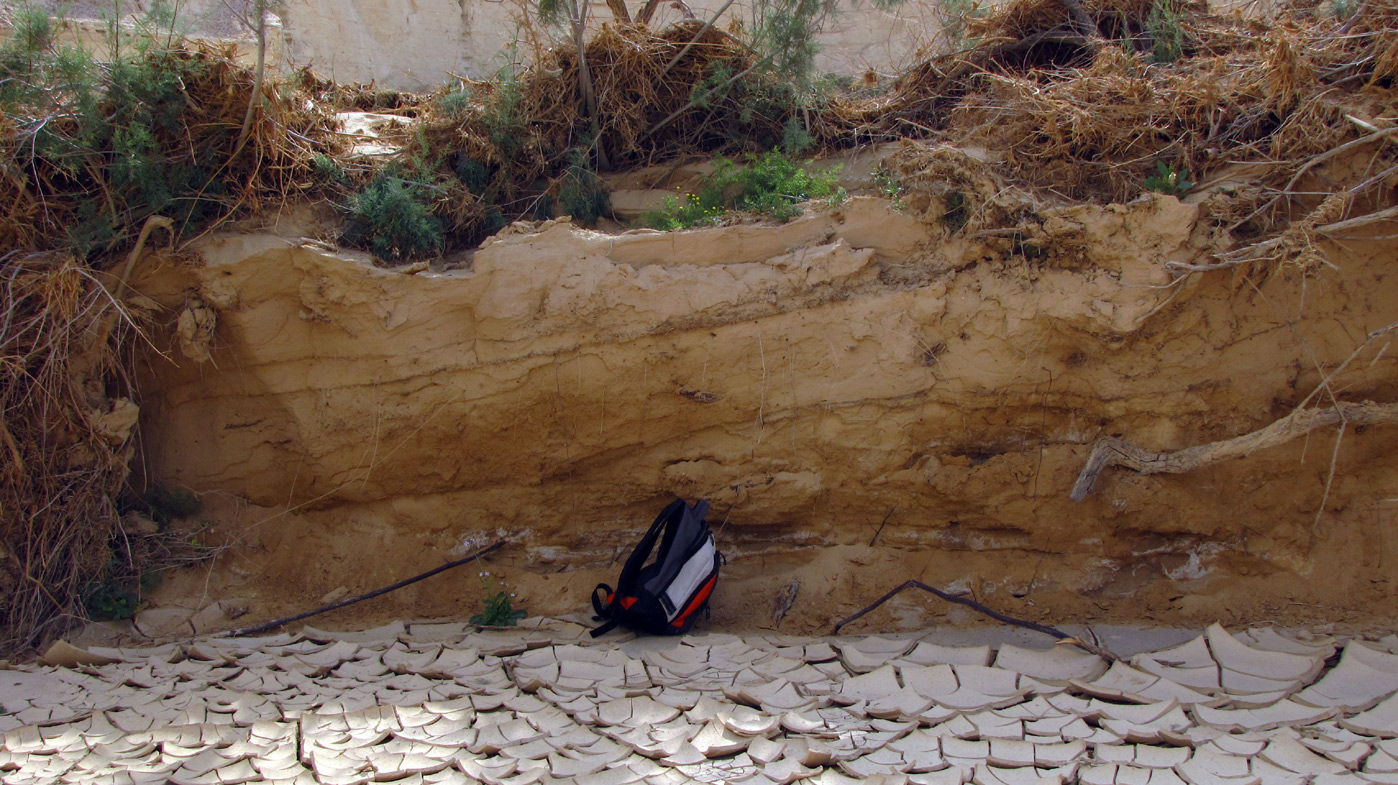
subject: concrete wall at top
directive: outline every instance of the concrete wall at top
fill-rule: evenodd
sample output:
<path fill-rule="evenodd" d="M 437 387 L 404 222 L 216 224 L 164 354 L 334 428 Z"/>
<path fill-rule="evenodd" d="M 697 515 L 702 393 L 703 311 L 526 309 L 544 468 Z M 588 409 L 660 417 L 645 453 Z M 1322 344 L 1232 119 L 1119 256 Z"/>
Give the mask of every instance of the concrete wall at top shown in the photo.
<path fill-rule="evenodd" d="M 372 82 L 390 89 L 419 90 L 439 85 L 453 74 L 486 79 L 508 62 L 511 44 L 519 35 L 520 23 L 526 13 L 525 0 L 272 0 L 268 5 L 281 17 L 281 57 L 268 59 L 274 66 L 288 68 L 310 65 L 317 74 L 342 82 Z M 894 10 L 879 10 L 868 0 L 856 4 L 842 0 L 841 12 L 821 39 L 822 52 L 816 64 L 821 71 L 849 75 L 893 73 L 910 61 L 918 48 L 933 41 L 940 27 L 937 0 L 908 0 Z M 184 0 L 179 4 L 180 32 L 238 40 L 251 38 L 246 20 L 253 0 Z M 684 19 L 684 9 L 704 20 L 722 7 L 724 0 L 692 0 L 688 3 L 663 2 L 651 22 L 657 28 Z M 41 0 L 51 12 L 73 18 L 98 19 L 113 15 L 110 0 Z M 718 23 L 751 22 L 749 0 L 737 0 Z M 597 26 L 614 18 L 603 0 L 590 0 L 591 25 Z M 119 16 L 143 12 L 143 5 L 130 1 L 116 7 Z M 28 5 L 27 0 L 0 0 L 0 18 L 8 11 Z M 630 1 L 633 12 L 642 3 Z"/>
<path fill-rule="evenodd" d="M 287 54 L 292 66 L 310 65 L 317 74 L 342 82 L 374 82 L 385 88 L 416 90 L 439 85 L 452 74 L 477 78 L 486 77 L 506 61 L 502 54 L 515 26 L 510 14 L 516 9 L 512 3 L 464 0 L 287 0 L 282 10 L 287 28 Z"/>
<path fill-rule="evenodd" d="M 507 62 L 526 10 L 518 0 L 287 0 L 281 11 L 286 29 L 288 57 L 294 65 L 310 64 L 320 74 L 341 81 L 374 81 L 381 86 L 400 89 L 420 89 L 440 84 L 451 74 L 480 78 L 488 77 Z M 821 71 L 858 75 L 870 70 L 886 74 L 897 70 L 940 29 L 935 0 L 911 0 L 891 11 L 878 10 L 867 0 L 851 7 L 847 5 L 821 39 L 822 51 L 817 66 Z M 655 28 L 684 19 L 682 9 L 665 2 L 651 21 Z M 697 18 L 706 19 L 723 5 L 723 0 L 699 0 L 687 6 Z M 589 12 L 595 26 L 614 18 L 604 1 L 593 0 Z M 751 15 L 746 2 L 738 1 L 725 14 L 719 25 L 733 19 L 746 20 Z"/>

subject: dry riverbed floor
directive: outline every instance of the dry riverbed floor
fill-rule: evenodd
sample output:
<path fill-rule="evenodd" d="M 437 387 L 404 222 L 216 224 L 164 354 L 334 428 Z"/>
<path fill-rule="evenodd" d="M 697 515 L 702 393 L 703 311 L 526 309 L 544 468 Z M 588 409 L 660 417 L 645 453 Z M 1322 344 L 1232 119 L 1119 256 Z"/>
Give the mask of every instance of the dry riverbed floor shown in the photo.
<path fill-rule="evenodd" d="M 617 785 L 701 782 L 788 783 L 1085 783 L 1093 785 L 1398 783 L 1398 637 L 1348 639 L 1264 629 L 1187 631 L 1116 628 L 1098 632 L 1123 661 L 1113 662 L 1013 629 L 823 638 L 765 634 L 700 633 L 682 638 L 649 638 L 614 632 L 594 641 L 582 616 L 528 619 L 518 630 L 483 630 L 459 623 L 397 623 L 361 632 L 329 632 L 312 628 L 259 638 L 202 638 L 143 648 L 61 648 L 45 656 L 54 664 L 20 664 L 0 671 L 0 780 L 11 785 L 46 783 L 166 783 L 202 785 L 272 782 L 342 785 L 368 782 Z"/>

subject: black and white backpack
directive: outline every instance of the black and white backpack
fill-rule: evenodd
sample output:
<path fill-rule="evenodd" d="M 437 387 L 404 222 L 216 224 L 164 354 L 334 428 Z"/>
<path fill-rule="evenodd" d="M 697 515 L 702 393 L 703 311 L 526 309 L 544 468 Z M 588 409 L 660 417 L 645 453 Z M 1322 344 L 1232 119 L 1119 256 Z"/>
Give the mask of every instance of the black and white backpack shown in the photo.
<path fill-rule="evenodd" d="M 723 558 L 716 548 L 713 535 L 705 518 L 710 504 L 702 500 L 691 506 L 677 498 L 662 511 L 624 565 L 615 590 L 605 584 L 599 584 L 591 595 L 596 619 L 604 622 L 591 633 L 595 638 L 620 625 L 658 635 L 678 635 L 689 631 L 701 611 L 706 611 Z M 658 538 L 661 542 L 653 562 L 647 564 Z"/>

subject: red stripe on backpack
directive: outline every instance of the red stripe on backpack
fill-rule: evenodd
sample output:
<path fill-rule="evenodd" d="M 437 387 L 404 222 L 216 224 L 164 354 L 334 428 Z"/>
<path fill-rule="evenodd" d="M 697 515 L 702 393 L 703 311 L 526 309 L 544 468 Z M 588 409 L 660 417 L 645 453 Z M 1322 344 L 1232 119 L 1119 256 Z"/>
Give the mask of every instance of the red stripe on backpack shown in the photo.
<path fill-rule="evenodd" d="M 704 605 L 713 589 L 718 576 L 715 572 L 686 607 L 671 623 L 672 627 L 680 628 L 684 626 L 686 619 Z"/>

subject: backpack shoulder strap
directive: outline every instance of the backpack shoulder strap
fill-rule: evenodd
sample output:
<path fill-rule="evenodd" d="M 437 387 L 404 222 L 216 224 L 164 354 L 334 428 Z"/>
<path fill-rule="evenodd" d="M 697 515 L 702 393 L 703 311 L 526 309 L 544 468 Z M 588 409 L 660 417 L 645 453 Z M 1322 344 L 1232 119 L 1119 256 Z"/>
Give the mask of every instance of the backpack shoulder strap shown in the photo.
<path fill-rule="evenodd" d="M 658 595 L 664 592 L 694 553 L 707 540 L 712 542 L 712 535 L 705 517 L 709 508 L 709 502 L 701 500 L 690 506 L 682 504 L 682 508 L 673 525 L 666 528 L 665 535 L 657 560 L 658 568 L 647 580 L 644 588 Z"/>

